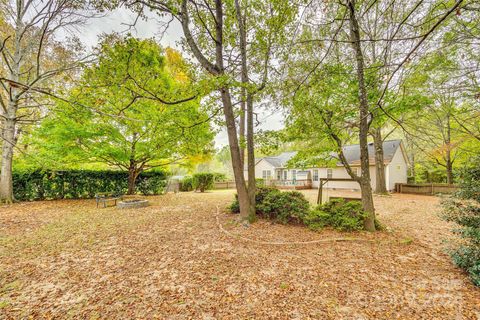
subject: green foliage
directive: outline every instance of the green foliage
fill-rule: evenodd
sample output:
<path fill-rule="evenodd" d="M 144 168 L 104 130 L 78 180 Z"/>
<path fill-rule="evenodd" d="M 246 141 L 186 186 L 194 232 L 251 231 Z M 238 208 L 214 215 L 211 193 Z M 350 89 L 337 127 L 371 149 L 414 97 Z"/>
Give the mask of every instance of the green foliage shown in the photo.
<path fill-rule="evenodd" d="M 185 176 L 180 182 L 180 191 L 184 192 L 188 192 L 193 190 L 193 178 L 190 176 Z"/>
<path fill-rule="evenodd" d="M 255 181 L 257 187 L 261 187 L 265 186 L 265 180 L 261 178 L 256 178 Z"/>
<path fill-rule="evenodd" d="M 480 156 L 478 156 L 474 159 L 471 159 L 469 166 L 460 171 L 460 179 L 459 183 L 460 189 L 457 196 L 463 199 L 472 199 L 480 203 Z"/>
<path fill-rule="evenodd" d="M 368 215 L 363 211 L 361 202 L 357 201 L 346 202 L 342 199 L 335 199 L 318 206 L 305 217 L 304 222 L 310 229 L 317 230 L 326 227 L 331 227 L 343 231 L 354 231 L 363 230 L 364 226 L 364 221 Z"/>
<path fill-rule="evenodd" d="M 463 240 L 450 251 L 454 264 L 467 271 L 475 285 L 480 286 L 480 181 L 480 157 L 471 160 L 470 166 L 464 169 L 461 175 L 460 191 L 452 197 L 443 201 L 443 218 L 448 221 L 452 221 L 458 224 L 459 228 L 454 230 Z"/>
<path fill-rule="evenodd" d="M 156 172 L 144 172 L 137 178 L 136 185 L 137 189 L 144 195 L 153 195 L 162 194 L 165 190 L 167 182 L 164 175 L 160 175 Z"/>
<path fill-rule="evenodd" d="M 210 126 L 208 113 L 200 105 L 201 98 L 191 84 L 190 69 L 179 53 L 171 49 L 164 49 L 152 39 L 142 40 L 129 37 L 107 36 L 100 45 L 98 62 L 85 68 L 81 77 L 68 93 L 68 102 L 59 102 L 37 130 L 32 135 L 28 145 L 48 167 L 54 168 L 71 163 L 104 163 L 110 167 L 119 167 L 125 170 L 134 169 L 138 172 L 146 169 L 160 167 L 172 163 L 184 163 L 209 154 L 212 147 L 213 133 Z"/>
<path fill-rule="evenodd" d="M 227 177 L 226 174 L 222 173 L 213 173 L 214 178 L 214 182 L 218 182 L 227 181 Z"/>
<path fill-rule="evenodd" d="M 212 173 L 195 173 L 192 177 L 192 183 L 193 189 L 197 191 L 204 192 L 205 190 L 209 190 L 213 188 L 215 175 Z"/>
<path fill-rule="evenodd" d="M 23 201 L 58 199 L 66 199 L 93 198 L 95 194 L 104 192 L 125 194 L 128 188 L 127 183 L 128 173 L 121 171 L 104 171 L 82 170 L 54 171 L 48 170 L 32 170 L 28 171 L 14 172 L 13 181 L 14 196 L 16 200 Z M 143 194 L 158 194 L 163 192 L 166 177 L 164 172 L 142 172 L 138 179 L 137 184 Z"/>
<path fill-rule="evenodd" d="M 297 191 L 283 192 L 276 190 L 267 194 L 266 194 L 262 202 L 257 203 L 257 212 L 263 216 L 272 220 L 282 223 L 302 223 L 304 218 L 308 214 L 310 207 L 309 203 L 306 199 L 303 194 Z"/>
<path fill-rule="evenodd" d="M 228 210 L 232 213 L 236 213 L 234 214 L 240 213 L 240 207 L 238 199 L 238 196 L 239 195 L 235 194 L 235 198 L 233 202 L 228 206 Z"/>
<path fill-rule="evenodd" d="M 296 191 L 286 192 L 282 192 L 277 189 L 269 187 L 257 187 L 255 198 L 256 202 L 256 211 L 257 215 L 280 223 L 301 223 L 309 210 L 309 204 L 302 193 Z M 238 213 L 240 210 L 237 195 L 235 199 L 229 208 L 232 213 Z"/>
<path fill-rule="evenodd" d="M 446 183 L 447 179 L 445 168 L 440 167 L 433 162 L 424 161 L 424 162 L 415 164 L 415 171 L 416 175 L 415 180 L 416 183 Z"/>

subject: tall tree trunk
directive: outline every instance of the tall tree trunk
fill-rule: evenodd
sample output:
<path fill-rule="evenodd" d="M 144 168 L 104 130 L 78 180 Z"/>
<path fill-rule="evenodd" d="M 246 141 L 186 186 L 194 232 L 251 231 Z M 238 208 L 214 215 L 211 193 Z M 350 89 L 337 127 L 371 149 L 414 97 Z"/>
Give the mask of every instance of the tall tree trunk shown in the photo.
<path fill-rule="evenodd" d="M 447 129 L 445 143 L 446 147 L 445 164 L 447 179 L 447 183 L 449 184 L 453 184 L 453 164 L 451 150 L 451 130 L 450 115 L 448 112 L 446 119 Z"/>
<path fill-rule="evenodd" d="M 8 90 L 9 100 L 7 107 L 3 115 L 4 119 L 3 124 L 4 126 L 2 134 L 2 151 L 0 169 L 0 203 L 12 203 L 14 199 L 13 194 L 13 151 L 17 141 L 16 132 L 16 116 L 20 95 L 19 89 L 15 86 L 10 85 Z M 24 30 L 21 11 L 24 5 L 24 1 L 17 1 L 17 7 L 15 25 L 15 34 L 13 63 L 10 67 L 10 79 L 14 82 L 19 82 L 22 65 L 22 51 L 21 40 Z"/>
<path fill-rule="evenodd" d="M 240 155 L 240 149 L 238 141 L 235 123 L 235 118 L 232 106 L 231 97 L 228 88 L 221 88 L 221 95 L 226 124 L 231 156 L 232 160 L 232 164 L 240 208 L 240 216 L 244 219 L 248 219 L 249 215 L 250 206 L 246 183 L 243 172 Z"/>
<path fill-rule="evenodd" d="M 367 94 L 364 76 L 364 59 L 361 47 L 360 38 L 360 32 L 358 22 L 355 13 L 355 1 L 353 0 L 348 1 L 348 6 L 350 19 L 349 23 L 352 46 L 355 52 L 359 97 L 360 102 L 359 107 L 359 140 L 360 154 L 361 170 L 360 185 L 362 197 L 362 204 L 364 210 L 368 215 L 364 223 L 365 229 L 369 231 L 375 231 L 375 212 L 373 200 L 372 189 L 370 183 L 368 144 L 369 118 L 370 117 Z"/>
<path fill-rule="evenodd" d="M 131 195 L 135 194 L 135 184 L 139 171 L 137 168 L 136 153 L 136 145 L 139 135 L 136 131 L 132 134 L 132 138 L 129 163 L 128 174 L 128 186 L 127 195 Z"/>
<path fill-rule="evenodd" d="M 245 131 L 246 109 L 246 92 L 245 88 L 241 88 L 241 99 L 240 106 L 239 127 L 239 133 L 240 151 L 240 155 L 242 166 L 244 166 L 245 160 L 245 135 L 246 129 Z"/>
<path fill-rule="evenodd" d="M 136 190 L 136 181 L 138 174 L 138 173 L 135 167 L 130 166 L 129 170 L 128 181 L 128 187 L 127 194 L 130 195 L 134 195 Z"/>
<path fill-rule="evenodd" d="M 215 8 L 214 12 L 215 18 L 215 63 L 210 62 L 202 53 L 191 32 L 189 26 L 190 22 L 187 5 L 188 5 L 188 0 L 182 0 L 181 5 L 181 14 L 179 15 L 185 37 L 188 44 L 194 55 L 205 70 L 215 76 L 221 76 L 225 74 L 223 51 L 223 29 L 224 17 L 222 0 L 214 0 Z M 231 99 L 231 95 L 228 87 L 224 87 L 219 89 L 221 97 L 225 119 L 234 175 L 239 202 L 240 208 L 240 216 L 243 218 L 248 218 L 249 212 L 249 201 L 246 183 L 244 177 L 238 135 L 235 122 L 235 116 Z"/>
<path fill-rule="evenodd" d="M 6 113 L 4 116 L 2 136 L 2 150 L 0 170 L 0 203 L 12 203 L 14 199 L 13 194 L 13 152 L 17 142 L 16 131 L 16 114 L 18 109 L 19 97 L 19 90 L 17 87 L 10 85 L 9 91 L 10 99 L 7 105 Z M 15 44 L 17 47 L 15 51 L 14 66 L 10 73 L 10 79 L 18 83 L 21 67 L 21 58 L 20 41 L 18 33 L 23 30 L 23 26 L 21 22 L 17 22 L 17 38 Z"/>
<path fill-rule="evenodd" d="M 248 215 L 250 220 L 254 220 L 256 216 L 256 211 L 255 194 L 256 190 L 255 177 L 254 142 L 253 115 L 253 94 L 250 92 L 246 92 L 245 86 L 249 83 L 247 59 L 247 47 L 246 28 L 245 24 L 246 20 L 246 15 L 242 13 L 242 9 L 239 3 L 239 0 L 235 0 L 236 15 L 239 28 L 240 39 L 241 67 L 241 80 L 244 86 L 242 89 L 242 107 L 241 114 L 247 113 L 247 131 L 246 135 L 247 149 L 247 156 L 248 184 L 247 188 L 248 198 Z M 241 118 L 240 130 L 242 133 L 242 123 L 244 126 L 245 117 Z M 244 160 L 244 155 L 241 153 L 242 164 Z M 243 148 L 243 141 L 241 141 L 241 151 Z M 245 101 L 246 103 L 246 111 L 245 108 Z"/>
<path fill-rule="evenodd" d="M 454 180 L 453 173 L 453 164 L 451 160 L 450 150 L 447 150 L 446 165 L 445 164 L 447 179 L 447 183 L 449 184 L 453 184 Z"/>
<path fill-rule="evenodd" d="M 380 194 L 384 194 L 388 193 L 386 183 L 384 157 L 383 142 L 381 134 L 381 129 L 376 127 L 373 131 L 373 135 L 375 154 L 376 181 L 375 193 Z"/>
<path fill-rule="evenodd" d="M 247 143 L 248 171 L 248 182 L 249 212 L 249 216 L 252 221 L 256 218 L 256 206 L 255 195 L 256 191 L 255 170 L 254 140 L 254 131 L 253 120 L 254 116 L 253 111 L 253 98 L 251 94 L 247 94 Z"/>
<path fill-rule="evenodd" d="M 12 203 L 14 199 L 13 196 L 13 153 L 14 147 L 16 143 L 15 134 L 15 120 L 8 118 L 3 121 L 2 142 L 2 154 L 0 170 L 0 203 Z"/>

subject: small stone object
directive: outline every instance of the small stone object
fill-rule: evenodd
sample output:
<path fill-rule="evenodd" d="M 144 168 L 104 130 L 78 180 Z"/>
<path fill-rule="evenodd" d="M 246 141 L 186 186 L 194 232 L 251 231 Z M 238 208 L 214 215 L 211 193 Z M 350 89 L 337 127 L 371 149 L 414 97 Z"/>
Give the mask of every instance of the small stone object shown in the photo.
<path fill-rule="evenodd" d="M 131 208 L 139 208 L 148 206 L 149 204 L 148 200 L 140 199 L 134 199 L 130 200 L 127 200 L 119 202 L 118 201 L 117 207 L 122 209 Z"/>

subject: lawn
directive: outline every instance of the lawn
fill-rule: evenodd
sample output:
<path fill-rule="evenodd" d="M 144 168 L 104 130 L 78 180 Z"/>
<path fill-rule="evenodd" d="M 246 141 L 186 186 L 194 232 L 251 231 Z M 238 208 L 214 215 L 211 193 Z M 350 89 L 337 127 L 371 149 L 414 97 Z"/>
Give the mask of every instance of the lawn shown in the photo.
<path fill-rule="evenodd" d="M 79 318 L 244 319 L 248 318 L 285 319 L 476 319 L 480 317 L 480 290 L 472 285 L 462 271 L 454 267 L 445 252 L 443 240 L 449 238 L 452 225 L 438 219 L 438 198 L 402 194 L 375 198 L 379 219 L 388 229 L 374 234 L 364 233 L 347 234 L 328 230 L 313 232 L 299 226 L 283 226 L 260 221 L 248 227 L 237 223 L 224 210 L 233 196 L 233 191 L 217 191 L 205 193 L 183 193 L 148 198 L 153 205 L 140 209 L 95 209 L 95 200 L 74 200 L 22 203 L 0 207 L 0 319 L 37 318 Z M 304 191 L 312 202 L 316 195 L 313 191 Z"/>

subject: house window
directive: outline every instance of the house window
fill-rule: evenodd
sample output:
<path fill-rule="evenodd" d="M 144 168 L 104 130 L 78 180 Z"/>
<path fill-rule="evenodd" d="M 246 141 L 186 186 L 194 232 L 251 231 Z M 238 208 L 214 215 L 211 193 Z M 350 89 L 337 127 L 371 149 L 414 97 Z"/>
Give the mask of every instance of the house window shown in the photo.
<path fill-rule="evenodd" d="M 283 177 L 285 181 L 286 180 L 288 179 L 288 172 L 286 169 L 283 173 Z"/>
<path fill-rule="evenodd" d="M 319 177 L 319 173 L 318 170 L 313 170 L 313 181 L 318 181 Z"/>
<path fill-rule="evenodd" d="M 357 176 L 361 176 L 361 168 L 355 168 L 356 170 L 356 172 L 355 172 Z"/>
<path fill-rule="evenodd" d="M 333 178 L 333 169 L 329 168 L 327 170 L 327 178 L 329 179 Z"/>
<path fill-rule="evenodd" d="M 281 172 L 279 169 L 277 172 L 277 180 L 281 180 Z"/>
<path fill-rule="evenodd" d="M 271 170 L 263 170 L 262 173 L 262 178 L 265 179 L 270 179 L 271 177 Z"/>
<path fill-rule="evenodd" d="M 296 170 L 292 170 L 292 180 L 296 180 L 296 176 L 297 172 Z"/>

